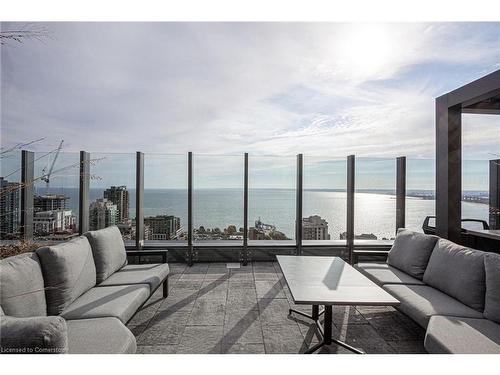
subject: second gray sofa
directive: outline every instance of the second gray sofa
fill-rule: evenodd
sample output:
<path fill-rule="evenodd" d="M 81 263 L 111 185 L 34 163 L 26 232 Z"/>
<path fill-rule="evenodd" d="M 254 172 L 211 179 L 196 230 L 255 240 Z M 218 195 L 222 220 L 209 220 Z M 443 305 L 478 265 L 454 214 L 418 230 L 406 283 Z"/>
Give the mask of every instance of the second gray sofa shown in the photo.
<path fill-rule="evenodd" d="M 400 302 L 399 310 L 410 317 L 427 331 L 424 344 L 427 351 L 433 353 L 500 353 L 500 255 L 471 249 L 440 238 L 402 229 L 398 233 L 394 244 L 388 256 L 387 263 L 359 263 L 356 267 L 367 276 L 397 298 Z"/>

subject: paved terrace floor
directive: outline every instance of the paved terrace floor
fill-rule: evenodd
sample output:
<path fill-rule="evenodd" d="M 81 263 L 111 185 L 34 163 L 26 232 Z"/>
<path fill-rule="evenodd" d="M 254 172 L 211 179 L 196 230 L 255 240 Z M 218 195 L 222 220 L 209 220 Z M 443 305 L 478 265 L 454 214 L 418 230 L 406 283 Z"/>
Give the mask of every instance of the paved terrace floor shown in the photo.
<path fill-rule="evenodd" d="M 263 353 L 302 353 L 319 340 L 314 325 L 305 318 L 288 314 L 288 309 L 292 307 L 310 313 L 310 306 L 294 305 L 285 281 L 276 262 L 256 263 L 237 269 L 228 269 L 225 263 L 200 263 L 190 267 L 183 264 L 171 264 L 170 295 L 165 300 L 161 296 L 161 287 L 152 297 L 141 311 L 128 323 L 137 338 L 138 353 Z M 333 307 L 333 336 L 371 353 L 425 353 L 423 346 L 424 330 L 404 315 L 390 307 Z M 343 348 L 333 345 L 321 349 L 318 353 L 350 353 Z"/>

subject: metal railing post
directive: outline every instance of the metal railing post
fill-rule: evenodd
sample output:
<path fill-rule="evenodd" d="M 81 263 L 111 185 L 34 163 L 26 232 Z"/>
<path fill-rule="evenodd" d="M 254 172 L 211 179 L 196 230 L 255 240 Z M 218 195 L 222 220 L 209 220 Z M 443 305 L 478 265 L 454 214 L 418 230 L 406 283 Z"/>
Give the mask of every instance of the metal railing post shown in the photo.
<path fill-rule="evenodd" d="M 244 202 L 243 211 L 244 216 L 243 221 L 243 265 L 246 266 L 248 262 L 248 153 L 244 153 L 244 191 L 243 204 Z"/>
<path fill-rule="evenodd" d="M 188 152 L 188 239 L 187 260 L 187 264 L 191 267 L 193 264 L 193 224 L 192 219 L 193 197 L 193 157 L 192 152 Z"/>
<path fill-rule="evenodd" d="M 79 182 L 79 234 L 81 235 L 89 230 L 89 199 L 90 177 L 90 154 L 84 151 L 80 151 Z"/>
<path fill-rule="evenodd" d="M 399 228 L 405 228 L 405 220 L 406 186 L 406 157 L 403 156 L 396 159 L 396 233 Z"/>
<path fill-rule="evenodd" d="M 27 240 L 32 240 L 34 231 L 33 225 L 34 205 L 34 152 L 22 150 L 21 167 L 21 226 L 20 230 L 22 239 Z"/>
<path fill-rule="evenodd" d="M 297 170 L 296 193 L 296 223 L 295 227 L 296 245 L 296 255 L 302 255 L 302 217 L 303 185 L 303 155 L 298 153 L 297 158 Z"/>
<path fill-rule="evenodd" d="M 346 188 L 347 194 L 347 211 L 346 234 L 346 242 L 348 254 L 348 260 L 350 264 L 353 264 L 354 258 L 353 254 L 354 246 L 354 212 L 355 190 L 355 156 L 350 154 L 347 158 L 347 184 Z"/>
<path fill-rule="evenodd" d="M 495 160 L 490 160 L 489 163 L 489 224 L 490 229 L 495 230 L 500 229 L 500 158 Z"/>
<path fill-rule="evenodd" d="M 144 181 L 144 153 L 140 152 L 136 152 L 136 230 L 135 237 L 136 247 L 138 251 L 144 244 Z"/>

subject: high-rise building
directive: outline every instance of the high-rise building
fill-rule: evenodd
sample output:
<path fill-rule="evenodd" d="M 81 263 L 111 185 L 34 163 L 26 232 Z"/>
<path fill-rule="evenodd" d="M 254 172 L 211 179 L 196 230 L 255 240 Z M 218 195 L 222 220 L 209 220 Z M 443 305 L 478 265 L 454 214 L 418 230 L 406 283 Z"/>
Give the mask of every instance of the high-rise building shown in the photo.
<path fill-rule="evenodd" d="M 302 236 L 303 240 L 329 240 L 330 236 L 328 232 L 328 223 L 318 215 L 314 215 L 302 219 Z"/>
<path fill-rule="evenodd" d="M 156 215 L 158 216 L 144 218 L 144 225 L 149 227 L 149 238 L 152 240 L 169 240 L 175 238 L 177 233 L 180 228 L 180 218 L 170 215 Z"/>
<path fill-rule="evenodd" d="M 67 201 L 70 198 L 64 195 L 58 195 L 52 194 L 50 195 L 44 195 L 38 196 L 38 195 L 34 197 L 34 208 L 35 212 L 51 211 L 60 210 L 66 210 L 67 206 Z"/>
<path fill-rule="evenodd" d="M 89 211 L 89 224 L 90 230 L 96 230 L 105 228 L 109 226 L 115 225 L 117 222 L 117 206 L 107 199 L 105 198 L 100 198 L 90 204 Z"/>
<path fill-rule="evenodd" d="M 5 239 L 15 235 L 18 232 L 20 223 L 20 184 L 15 182 L 9 182 L 2 177 L 0 177 L 0 239 Z"/>
<path fill-rule="evenodd" d="M 126 186 L 112 186 L 105 190 L 102 196 L 107 199 L 117 206 L 117 222 L 121 223 L 126 221 L 129 217 L 129 193 Z"/>

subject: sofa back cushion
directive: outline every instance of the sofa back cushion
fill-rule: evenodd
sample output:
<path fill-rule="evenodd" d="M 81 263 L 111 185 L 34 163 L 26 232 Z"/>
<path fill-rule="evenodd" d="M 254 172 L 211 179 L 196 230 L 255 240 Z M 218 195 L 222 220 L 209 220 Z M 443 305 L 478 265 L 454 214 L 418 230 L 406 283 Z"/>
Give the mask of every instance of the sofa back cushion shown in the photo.
<path fill-rule="evenodd" d="M 437 241 L 438 237 L 415 232 L 405 229 L 399 229 L 393 245 L 388 255 L 387 262 L 390 265 L 422 281 L 422 279 L 432 252 Z"/>
<path fill-rule="evenodd" d="M 47 316 L 47 309 L 43 277 L 39 257 L 34 253 L 26 253 L 7 258 L 0 261 L 0 303 L 3 311 L 7 315 L 18 317 Z"/>
<path fill-rule="evenodd" d="M 96 271 L 91 249 L 90 245 L 86 237 L 80 236 L 70 241 L 52 246 L 44 247 L 37 250 L 37 253 L 41 261 L 43 274 L 45 282 L 47 305 L 47 311 L 49 315 L 58 315 L 78 297 L 96 285 Z"/>
<path fill-rule="evenodd" d="M 484 317 L 488 319 L 500 323 L 500 254 L 488 253 L 484 256 L 485 267 L 486 287 Z"/>
<path fill-rule="evenodd" d="M 478 311 L 483 312 L 484 308 L 485 292 L 485 279 L 484 252 L 467 248 L 447 240 L 440 238 L 436 244 L 429 261 L 423 280 L 427 284 L 439 290 L 460 301 L 466 305 Z"/>
<path fill-rule="evenodd" d="M 97 276 L 97 284 L 99 284 L 127 264 L 127 258 L 124 243 L 120 231 L 115 225 L 107 228 L 95 231 L 90 231 L 85 234 L 89 241 L 91 246 L 94 258 Z"/>

